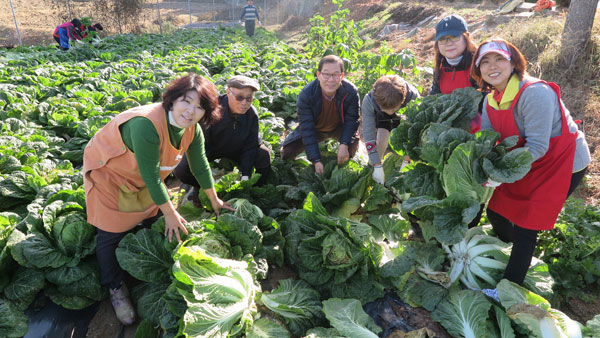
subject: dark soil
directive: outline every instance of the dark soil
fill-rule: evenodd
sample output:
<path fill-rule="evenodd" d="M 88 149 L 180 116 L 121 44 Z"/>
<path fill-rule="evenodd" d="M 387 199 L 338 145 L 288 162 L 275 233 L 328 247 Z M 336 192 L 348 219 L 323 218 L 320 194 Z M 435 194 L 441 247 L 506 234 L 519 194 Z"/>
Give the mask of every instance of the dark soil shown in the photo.
<path fill-rule="evenodd" d="M 263 291 L 270 291 L 278 286 L 280 280 L 288 279 L 289 278 L 298 279 L 298 276 L 295 271 L 286 266 L 282 267 L 273 266 L 275 267 L 270 267 L 267 279 L 261 282 L 261 286 Z"/>
<path fill-rule="evenodd" d="M 85 338 L 117 338 L 123 329 L 122 324 L 117 319 L 109 299 L 100 302 L 100 306 L 98 311 L 90 323 L 88 328 L 88 332 Z"/>
<path fill-rule="evenodd" d="M 593 299 L 588 300 L 584 300 L 577 298 L 570 297 L 566 299 L 565 304 L 562 305 L 560 310 L 567 314 L 571 319 L 575 320 L 584 325 L 588 321 L 592 319 L 595 315 L 600 314 L 600 298 L 596 297 Z"/>
<path fill-rule="evenodd" d="M 439 323 L 432 320 L 430 312 L 421 307 L 415 308 L 407 305 L 403 306 L 393 303 L 392 306 L 396 315 L 404 319 L 408 324 L 416 329 L 420 329 L 425 328 L 434 333 L 436 338 L 452 338 Z M 389 337 L 401 337 L 399 332 Z"/>
<path fill-rule="evenodd" d="M 443 12 L 445 8 L 419 5 L 406 4 L 397 7 L 392 11 L 392 15 L 389 20 L 394 23 L 407 23 L 413 25 L 417 24 L 424 19 L 432 15 L 437 16 Z"/>
<path fill-rule="evenodd" d="M 299 27 L 302 27 L 308 24 L 308 19 L 303 18 L 293 15 L 292 15 L 283 23 L 280 29 L 281 31 L 288 32 L 298 30 Z"/>

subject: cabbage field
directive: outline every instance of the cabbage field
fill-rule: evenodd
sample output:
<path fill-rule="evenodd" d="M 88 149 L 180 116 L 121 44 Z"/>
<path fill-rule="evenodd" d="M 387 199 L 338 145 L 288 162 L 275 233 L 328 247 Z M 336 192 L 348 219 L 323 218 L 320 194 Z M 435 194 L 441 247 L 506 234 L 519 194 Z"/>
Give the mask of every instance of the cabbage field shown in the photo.
<path fill-rule="evenodd" d="M 350 38 L 318 46 L 326 37 L 311 29 L 312 40 L 304 51 L 293 49 L 261 28 L 251 40 L 238 27 L 180 31 L 167 35 L 120 35 L 106 38 L 97 46 L 79 45 L 64 53 L 52 47 L 32 46 L 0 51 L 0 337 L 24 337 L 29 320 L 24 313 L 40 291 L 66 309 L 81 309 L 108 297 L 107 290 L 100 286 L 95 255 L 96 229 L 87 223 L 81 170 L 84 147 L 91 137 L 119 111 L 159 101 L 167 82 L 190 71 L 208 77 L 222 90 L 230 76 L 240 73 L 257 79 L 262 86 L 253 103 L 260 112 L 260 134 L 272 152 L 273 172 L 266 186 L 257 187 L 258 174 L 243 182 L 239 171 L 224 161 L 210 164 L 219 177 L 214 184 L 221 199 L 230 201 L 237 210 L 217 217 L 210 211 L 184 202 L 180 193 L 173 196 L 190 232 L 180 243 L 165 240 L 163 219 L 127 235 L 116 250 L 119 263 L 138 282 L 131 291 L 140 318 L 139 337 L 387 337 L 394 328 L 382 317 L 368 316 L 364 306 L 394 291 L 409 306 L 425 308 L 450 337 L 600 337 L 600 316 L 580 324 L 558 309 L 565 297 L 598 287 L 600 260 L 600 211 L 570 200 L 554 231 L 541 236 L 538 250 L 523 287 L 501 279 L 511 248 L 494 236 L 484 217 L 479 227 L 467 228 L 494 191 L 481 185 L 490 178 L 499 182 L 513 182 L 525 176 L 533 158 L 525 149 L 510 150 L 517 140 L 509 138 L 498 144 L 496 132 L 467 133 L 481 96 L 473 89 L 458 90 L 449 95 L 427 96 L 404 109 L 405 120 L 391 133 L 391 152 L 384 161 L 386 185 L 374 183 L 366 157 L 359 154 L 345 165 L 337 166 L 334 141 L 321 144 L 325 173 L 319 177 L 304 156 L 289 162 L 281 161 L 278 151 L 285 132 L 294 126 L 296 98 L 303 86 L 314 79 L 318 59 L 326 52 L 344 56 L 350 78 L 360 89 L 362 98 L 379 75 L 402 72 L 418 73 L 410 50 L 394 53 L 384 47 L 379 55 L 362 50 L 350 26 L 343 27 Z M 265 283 L 274 269 L 285 267 L 296 275 L 273 285 Z M 425 240 L 406 240 L 411 226 L 408 218 L 419 221 Z M 435 337 L 430 328 L 407 326 L 413 337 Z M 479 289 L 498 287 L 499 302 L 485 296 Z M 402 167 L 403 155 L 411 156 L 412 163 Z M 313 27 L 328 29 L 316 20 Z"/>

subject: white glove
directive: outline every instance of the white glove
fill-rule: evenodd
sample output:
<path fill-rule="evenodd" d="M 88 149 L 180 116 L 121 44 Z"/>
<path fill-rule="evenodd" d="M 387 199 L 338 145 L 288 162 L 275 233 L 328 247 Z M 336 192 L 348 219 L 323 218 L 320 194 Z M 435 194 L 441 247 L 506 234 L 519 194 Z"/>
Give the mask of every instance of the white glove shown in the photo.
<path fill-rule="evenodd" d="M 497 302 L 500 302 L 498 293 L 497 289 L 483 289 L 481 290 L 483 294 L 493 299 Z"/>
<path fill-rule="evenodd" d="M 261 25 L 262 25 L 261 21 L 258 21 L 258 24 Z"/>
<path fill-rule="evenodd" d="M 242 20 L 239 20 L 239 24 L 242 25 L 243 25 Z"/>
<path fill-rule="evenodd" d="M 247 176 L 242 176 L 241 179 L 241 181 L 246 181 L 250 178 Z"/>
<path fill-rule="evenodd" d="M 383 185 L 385 181 L 385 176 L 384 171 L 381 165 L 377 166 L 374 166 L 374 170 L 372 176 L 375 182 L 376 182 Z"/>
<path fill-rule="evenodd" d="M 83 44 L 85 43 L 80 40 L 75 40 L 77 43 Z"/>
<path fill-rule="evenodd" d="M 489 179 L 488 181 L 482 184 L 482 185 L 486 187 L 490 187 L 494 188 L 500 186 L 502 183 L 494 181 L 494 180 Z"/>

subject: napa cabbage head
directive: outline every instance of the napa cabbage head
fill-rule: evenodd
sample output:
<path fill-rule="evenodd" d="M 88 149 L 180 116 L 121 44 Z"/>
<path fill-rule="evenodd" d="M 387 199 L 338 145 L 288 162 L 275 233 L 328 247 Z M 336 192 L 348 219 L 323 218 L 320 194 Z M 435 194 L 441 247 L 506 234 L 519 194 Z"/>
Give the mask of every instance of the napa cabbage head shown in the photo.
<path fill-rule="evenodd" d="M 248 269 L 248 262 L 216 258 L 209 255 L 202 248 L 195 248 L 179 247 L 176 257 L 178 257 L 173 266 L 173 274 L 177 280 L 188 287 L 179 289 L 187 304 L 187 309 L 183 318 L 184 331 L 190 336 L 197 337 L 222 337 L 233 336 L 244 331 L 252 325 L 254 316 L 257 312 L 254 300 L 257 293 L 261 290 L 257 285 L 255 278 Z"/>
<path fill-rule="evenodd" d="M 498 293 L 501 305 L 505 308 L 507 315 L 520 326 L 528 330 L 530 336 L 541 338 L 578 338 L 583 336 L 579 324 L 560 311 L 552 308 L 549 302 L 542 297 L 510 281 L 503 279 L 497 286 Z"/>
<path fill-rule="evenodd" d="M 459 336 L 467 338 L 487 337 L 487 326 L 488 312 L 492 305 L 481 292 L 469 290 L 450 292 L 449 297 L 442 301 L 432 313 L 432 318 L 436 321 L 440 322 L 449 333 L 454 336 Z"/>

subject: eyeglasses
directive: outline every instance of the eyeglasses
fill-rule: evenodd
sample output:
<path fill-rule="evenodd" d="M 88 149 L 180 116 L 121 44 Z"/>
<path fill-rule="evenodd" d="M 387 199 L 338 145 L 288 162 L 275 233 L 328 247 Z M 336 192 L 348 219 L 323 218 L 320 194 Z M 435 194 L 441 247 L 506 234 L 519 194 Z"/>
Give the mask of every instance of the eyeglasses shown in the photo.
<path fill-rule="evenodd" d="M 449 43 L 455 43 L 461 40 L 461 35 L 457 36 L 447 36 L 439 39 L 438 42 L 439 45 L 445 45 Z"/>
<path fill-rule="evenodd" d="M 341 78 L 342 74 L 340 73 L 335 73 L 331 74 L 327 73 L 320 73 L 320 74 L 325 80 L 330 79 L 339 80 Z"/>
<path fill-rule="evenodd" d="M 253 99 L 253 95 L 249 96 L 246 97 L 242 95 L 237 95 L 230 87 L 229 90 L 233 95 L 236 101 L 237 100 L 239 102 L 245 101 L 244 100 L 248 102 L 252 102 L 254 98 Z"/>

